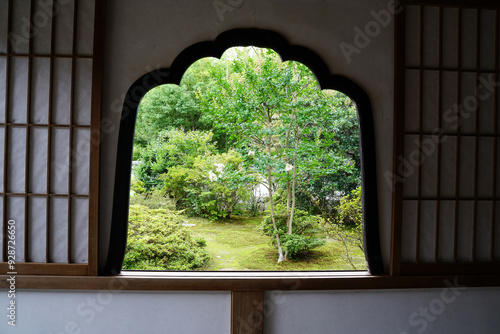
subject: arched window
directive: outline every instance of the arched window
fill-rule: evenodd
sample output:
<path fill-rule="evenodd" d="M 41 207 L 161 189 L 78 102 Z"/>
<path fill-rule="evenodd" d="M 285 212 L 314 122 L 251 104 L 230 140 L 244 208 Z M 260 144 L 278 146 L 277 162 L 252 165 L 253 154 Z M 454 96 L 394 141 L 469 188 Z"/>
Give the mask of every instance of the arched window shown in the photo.
<path fill-rule="evenodd" d="M 127 235 L 129 194 L 130 188 L 130 178 L 135 124 L 140 101 L 149 90 L 163 84 L 179 84 L 184 73 L 194 62 L 205 57 L 214 57 L 219 58 L 229 48 L 235 46 L 253 46 L 271 48 L 279 54 L 283 61 L 290 60 L 298 61 L 311 69 L 322 89 L 332 89 L 342 92 L 354 101 L 357 107 L 360 136 L 361 156 L 364 247 L 369 271 L 373 274 L 379 274 L 383 273 L 379 240 L 375 152 L 373 125 L 371 106 L 367 95 L 358 85 L 343 76 L 331 75 L 325 63 L 314 53 L 303 47 L 289 45 L 285 39 L 274 32 L 252 29 L 240 29 L 226 32 L 218 36 L 214 42 L 204 42 L 193 45 L 182 52 L 175 60 L 170 69 L 160 69 L 149 73 L 138 79 L 130 88 L 125 98 L 119 137 L 116 172 L 110 246 L 105 274 L 120 272 L 124 258 Z"/>

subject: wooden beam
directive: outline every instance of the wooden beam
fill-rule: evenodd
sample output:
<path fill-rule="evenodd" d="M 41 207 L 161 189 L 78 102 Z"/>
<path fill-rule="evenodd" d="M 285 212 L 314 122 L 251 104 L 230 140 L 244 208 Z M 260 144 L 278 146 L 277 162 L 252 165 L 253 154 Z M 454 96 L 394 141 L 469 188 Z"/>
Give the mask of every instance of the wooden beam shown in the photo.
<path fill-rule="evenodd" d="M 390 268 L 390 274 L 396 276 L 400 274 L 401 255 L 403 203 L 403 181 L 404 176 L 400 167 L 399 157 L 404 157 L 405 94 L 405 64 L 406 42 L 405 36 L 406 30 L 405 11 L 395 17 L 394 48 L 394 84 L 394 122 L 393 145 L 393 177 L 391 229 Z"/>
<path fill-rule="evenodd" d="M 430 263 L 408 264 L 402 264 L 401 269 L 401 275 L 450 275 L 454 274 L 459 275 L 500 275 L 500 263 L 481 263 L 476 262 L 472 263 Z"/>
<path fill-rule="evenodd" d="M 99 224 L 99 195 L 100 153 L 101 131 L 100 127 L 102 102 L 103 78 L 104 65 L 105 29 L 105 12 L 106 0 L 96 1 L 94 34 L 92 88 L 91 113 L 90 161 L 89 182 L 89 193 L 90 197 L 89 202 L 89 243 L 88 247 L 89 267 L 89 275 L 98 275 L 98 270 L 99 238 L 98 236 Z"/>
<path fill-rule="evenodd" d="M 15 272 L 15 275 L 63 275 L 67 276 L 86 275 L 88 274 L 88 264 L 78 264 L 56 263 L 16 263 L 14 270 L 9 269 L 8 263 L 0 263 L 0 273 L 8 275 L 9 272 Z"/>
<path fill-rule="evenodd" d="M 263 303 L 264 295 L 263 291 L 233 291 L 231 301 L 231 334 L 263 334 Z"/>
<path fill-rule="evenodd" d="M 487 8 L 494 9 L 499 7 L 498 0 L 401 0 L 401 3 L 409 5 L 439 6 L 458 8 Z"/>
<path fill-rule="evenodd" d="M 180 272 L 166 273 L 144 273 L 128 273 L 115 276 L 46 276 L 24 275 L 16 276 L 16 286 L 21 289 L 56 289 L 95 290 L 106 289 L 111 290 L 172 291 L 260 291 L 281 290 L 285 291 L 306 290 L 349 290 L 384 289 L 437 288 L 446 286 L 446 282 L 458 280 L 459 284 L 471 287 L 500 287 L 500 275 L 467 275 L 459 276 L 455 275 L 425 276 L 371 276 L 366 274 L 362 275 L 337 276 L 318 273 L 318 275 L 311 276 L 278 274 L 265 276 L 260 273 L 253 275 L 234 273 L 225 276 L 220 273 L 184 273 Z M 0 279 L 0 289 L 8 288 L 8 275 L 2 275 Z"/>

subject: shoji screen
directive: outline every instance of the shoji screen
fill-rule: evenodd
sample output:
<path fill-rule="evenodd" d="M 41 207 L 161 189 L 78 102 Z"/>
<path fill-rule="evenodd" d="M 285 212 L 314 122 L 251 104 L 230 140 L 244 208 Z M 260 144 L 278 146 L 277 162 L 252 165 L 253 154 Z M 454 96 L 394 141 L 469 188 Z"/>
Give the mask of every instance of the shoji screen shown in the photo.
<path fill-rule="evenodd" d="M 40 274 L 77 275 L 96 274 L 97 262 L 97 201 L 100 88 L 102 57 L 101 36 L 94 36 L 101 19 L 102 1 L 86 0 L 0 0 L 0 214 L 4 223 L 0 226 L 3 236 L 0 249 L 3 262 L 0 267 L 2 274 L 11 271 L 7 266 L 8 256 L 15 251 L 15 271 L 19 274 Z M 15 222 L 15 249 L 7 242 L 8 228 Z"/>
<path fill-rule="evenodd" d="M 484 274 L 500 272 L 500 189 L 499 86 L 500 34 L 498 5 L 495 1 L 461 2 L 461 7 L 418 5 L 419 1 L 412 1 L 397 18 L 396 45 L 396 135 L 394 215 L 393 225 L 394 229 L 392 263 L 393 274 Z"/>

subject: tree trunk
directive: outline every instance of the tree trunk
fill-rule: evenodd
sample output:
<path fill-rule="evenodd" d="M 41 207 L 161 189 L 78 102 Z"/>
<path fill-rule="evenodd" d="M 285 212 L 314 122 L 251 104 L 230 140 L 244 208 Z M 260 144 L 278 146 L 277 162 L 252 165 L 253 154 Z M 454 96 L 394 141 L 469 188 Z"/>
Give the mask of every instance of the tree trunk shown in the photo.
<path fill-rule="evenodd" d="M 294 211 L 296 203 L 296 192 L 295 194 L 296 188 L 296 161 L 297 157 L 295 152 L 293 164 L 292 186 L 291 195 L 292 201 L 290 210 L 289 214 L 288 229 L 288 234 L 292 234 L 293 228 L 292 224 L 293 222 Z M 298 137 L 295 144 L 295 150 L 299 149 L 298 148 Z"/>
<path fill-rule="evenodd" d="M 287 214 L 289 217 L 290 213 L 290 200 L 291 196 L 290 187 L 290 181 L 287 181 Z"/>
<path fill-rule="evenodd" d="M 274 232 L 276 232 L 276 240 L 278 249 L 278 256 L 279 254 L 278 263 L 279 263 L 285 260 L 282 249 L 279 235 L 277 232 L 278 231 L 275 219 L 273 193 L 271 179 L 271 167 L 267 167 L 268 175 L 268 189 L 270 201 L 271 216 Z M 269 145 L 268 148 L 269 154 L 271 153 Z"/>

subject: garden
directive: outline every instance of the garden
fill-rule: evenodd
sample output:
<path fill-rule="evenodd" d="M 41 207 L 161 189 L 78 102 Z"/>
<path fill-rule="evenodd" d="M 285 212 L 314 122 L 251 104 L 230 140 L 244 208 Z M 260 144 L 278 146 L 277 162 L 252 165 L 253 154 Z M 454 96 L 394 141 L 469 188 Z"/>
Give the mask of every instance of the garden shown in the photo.
<path fill-rule="evenodd" d="M 204 58 L 194 63 L 185 74 L 180 85 L 163 85 L 152 90 L 142 99 L 138 113 L 135 134 L 128 235 L 124 269 L 150 270 L 366 270 L 363 250 L 359 135 L 356 108 L 350 99 L 339 92 L 321 89 L 311 71 L 301 63 L 290 61 L 283 62 L 273 50 L 251 47 L 229 49 L 220 59 Z"/>

